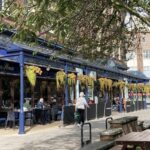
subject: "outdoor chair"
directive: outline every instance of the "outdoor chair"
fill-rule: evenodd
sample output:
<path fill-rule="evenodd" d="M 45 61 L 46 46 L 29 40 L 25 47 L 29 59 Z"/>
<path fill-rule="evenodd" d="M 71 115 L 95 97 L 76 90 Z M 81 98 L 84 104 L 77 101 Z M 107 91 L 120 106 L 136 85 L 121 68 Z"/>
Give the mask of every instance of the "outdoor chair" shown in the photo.
<path fill-rule="evenodd" d="M 15 125 L 15 112 L 13 110 L 9 110 L 7 113 L 7 118 L 5 122 L 5 128 L 7 128 L 8 124 L 8 123 L 12 123 L 12 126 L 14 129 Z M 11 128 L 11 125 L 10 126 Z"/>
<path fill-rule="evenodd" d="M 0 118 L 0 125 L 1 125 L 5 124 L 6 120 L 6 118 Z"/>
<path fill-rule="evenodd" d="M 110 141 L 114 140 L 119 137 L 122 136 L 123 132 L 122 128 L 115 128 L 113 129 L 109 129 L 105 130 L 100 133 L 100 141 Z"/>
<path fill-rule="evenodd" d="M 33 124 L 33 113 L 31 112 L 25 112 L 25 125 L 27 125 L 32 126 Z"/>
<path fill-rule="evenodd" d="M 57 114 L 57 120 L 61 120 L 62 111 L 58 111 Z"/>

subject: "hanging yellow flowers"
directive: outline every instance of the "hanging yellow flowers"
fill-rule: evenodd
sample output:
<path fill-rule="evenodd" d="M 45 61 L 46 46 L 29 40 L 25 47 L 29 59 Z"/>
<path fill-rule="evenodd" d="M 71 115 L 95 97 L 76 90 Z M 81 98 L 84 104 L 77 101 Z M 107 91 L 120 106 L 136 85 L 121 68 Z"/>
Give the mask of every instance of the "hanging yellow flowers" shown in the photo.
<path fill-rule="evenodd" d="M 130 91 L 133 91 L 137 88 L 135 88 L 135 84 L 131 83 L 133 84 L 128 84 L 127 86 Z"/>
<path fill-rule="evenodd" d="M 88 76 L 86 75 L 80 75 L 78 76 L 78 80 L 79 80 L 81 85 L 87 86 L 88 84 Z"/>
<path fill-rule="evenodd" d="M 119 82 L 114 82 L 113 85 L 113 87 L 118 87 L 120 90 L 121 92 L 123 90 L 125 86 L 125 82 L 121 81 L 117 81 Z"/>
<path fill-rule="evenodd" d="M 100 88 L 104 93 L 105 85 L 105 78 L 99 78 L 98 80 L 100 84 Z"/>
<path fill-rule="evenodd" d="M 95 78 L 88 76 L 87 80 L 88 78 L 88 85 L 91 86 L 92 90 L 94 87 L 94 82 Z"/>
<path fill-rule="evenodd" d="M 146 93 L 150 93 L 150 85 L 145 85 L 143 89 L 143 92 Z"/>
<path fill-rule="evenodd" d="M 87 87 L 88 85 L 91 86 L 92 90 L 94 87 L 94 78 L 91 77 L 87 75 L 80 75 L 79 74 L 78 79 L 80 82 L 80 84 Z"/>
<path fill-rule="evenodd" d="M 112 80 L 111 79 L 103 78 L 99 78 L 98 80 L 100 84 L 100 88 L 103 93 L 104 91 L 105 90 L 109 90 L 110 91 L 112 87 Z"/>
<path fill-rule="evenodd" d="M 36 74 L 37 74 L 41 75 L 42 73 L 42 72 L 41 68 L 40 68 L 36 66 L 30 66 L 26 65 L 25 68 L 25 73 L 31 85 L 34 87 L 36 83 Z"/>
<path fill-rule="evenodd" d="M 76 75 L 74 73 L 70 73 L 69 75 L 68 73 L 68 85 L 71 86 L 75 85 L 76 81 Z"/>
<path fill-rule="evenodd" d="M 143 92 L 144 88 L 144 84 L 137 84 L 137 91 L 139 92 Z"/>
<path fill-rule="evenodd" d="M 107 79 L 107 85 L 109 92 L 111 90 L 112 86 L 112 80 L 111 79 Z"/>
<path fill-rule="evenodd" d="M 64 71 L 58 71 L 56 74 L 56 79 L 57 89 L 61 88 L 60 87 L 65 85 L 65 83 L 66 75 Z"/>
<path fill-rule="evenodd" d="M 130 91 L 134 91 L 141 92 L 143 91 L 145 86 L 143 85 L 145 84 L 128 84 L 127 86 Z M 146 86 L 146 88 L 147 88 L 147 87 Z"/>

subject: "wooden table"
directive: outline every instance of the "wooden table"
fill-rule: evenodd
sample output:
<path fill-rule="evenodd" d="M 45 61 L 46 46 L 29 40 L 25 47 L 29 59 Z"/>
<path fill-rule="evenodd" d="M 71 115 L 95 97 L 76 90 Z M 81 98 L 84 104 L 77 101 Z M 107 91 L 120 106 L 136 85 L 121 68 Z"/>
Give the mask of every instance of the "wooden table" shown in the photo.
<path fill-rule="evenodd" d="M 119 138 L 115 140 L 116 144 L 123 145 L 122 150 L 126 150 L 127 149 L 127 145 L 133 145 L 134 147 L 133 149 L 135 150 L 136 149 L 136 145 L 137 146 L 141 147 L 142 150 L 150 150 L 150 132 L 149 132 L 143 131 L 145 132 L 132 132 Z"/>
<path fill-rule="evenodd" d="M 123 129 L 123 133 L 126 134 L 130 133 L 131 132 L 136 132 L 137 130 L 137 121 L 138 117 L 136 116 L 127 116 L 125 117 L 124 117 L 116 119 L 109 121 L 110 125 L 110 128 L 122 128 Z"/>

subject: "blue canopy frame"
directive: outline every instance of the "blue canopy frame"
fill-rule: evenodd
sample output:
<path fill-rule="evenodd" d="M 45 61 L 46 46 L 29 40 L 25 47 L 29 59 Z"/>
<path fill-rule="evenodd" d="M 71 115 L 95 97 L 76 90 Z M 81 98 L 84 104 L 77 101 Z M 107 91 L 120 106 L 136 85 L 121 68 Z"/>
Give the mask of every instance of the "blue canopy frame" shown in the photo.
<path fill-rule="evenodd" d="M 112 68 L 108 68 L 104 66 L 99 65 L 98 67 L 95 63 L 93 63 L 76 58 L 68 59 L 65 55 L 61 56 L 57 56 L 59 57 L 54 61 L 49 59 L 52 55 L 54 50 L 60 50 L 62 47 L 58 45 L 53 44 L 50 50 L 53 52 L 49 53 L 46 53 L 41 51 L 36 53 L 36 55 L 33 55 L 33 52 L 35 52 L 35 50 L 25 45 L 12 43 L 8 45 L 3 45 L 5 44 L 0 43 L 0 59 L 9 58 L 11 62 L 12 61 L 19 63 L 20 69 L 20 107 L 19 128 L 19 134 L 23 134 L 25 133 L 24 124 L 24 113 L 23 109 L 24 97 L 24 64 L 27 63 L 31 63 L 37 65 L 41 65 L 45 66 L 52 65 L 50 66 L 59 69 L 57 70 L 62 69 L 67 73 L 70 71 L 75 72 L 75 68 L 80 68 L 84 69 L 86 74 L 87 74 L 88 70 L 95 71 L 96 71 L 98 76 L 110 78 L 118 80 L 122 80 L 125 78 L 133 82 L 144 82 L 144 83 L 149 81 L 149 79 L 144 77 L 138 77 L 140 76 L 130 74 L 130 73 Z M 66 81 L 65 90 L 65 105 L 68 105 L 68 81 Z M 9 36 L 13 34 L 13 32 L 8 31 L 0 35 L 5 35 Z M 43 42 L 45 47 L 49 48 L 47 43 L 43 40 L 39 39 L 40 42 Z M 88 92 L 87 90 L 86 95 L 87 96 Z"/>

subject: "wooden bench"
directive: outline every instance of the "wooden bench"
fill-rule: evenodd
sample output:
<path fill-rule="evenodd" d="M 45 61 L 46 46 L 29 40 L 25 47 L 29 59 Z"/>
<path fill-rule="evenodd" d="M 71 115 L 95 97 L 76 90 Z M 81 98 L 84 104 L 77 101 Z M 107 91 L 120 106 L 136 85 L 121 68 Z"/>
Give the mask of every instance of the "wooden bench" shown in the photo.
<path fill-rule="evenodd" d="M 133 131 L 137 131 L 137 121 L 138 117 L 136 116 L 127 116 L 125 117 L 124 117 L 112 120 L 113 121 L 109 121 L 110 125 L 110 128 L 122 128 L 123 129 L 123 133 L 125 134 L 129 133 Z"/>
<path fill-rule="evenodd" d="M 143 121 L 138 121 L 137 127 L 137 131 L 143 131 L 147 129 L 150 129 L 150 123 L 147 123 Z"/>
<path fill-rule="evenodd" d="M 115 147 L 108 149 L 111 150 L 122 150 L 123 145 L 122 147 L 122 145 L 118 145 L 114 146 Z"/>
<path fill-rule="evenodd" d="M 113 147 L 108 150 L 122 150 L 123 146 L 124 145 L 117 145 Z M 128 144 L 127 149 L 131 150 L 135 150 L 134 146 L 130 145 L 129 146 Z M 140 150 L 142 149 L 138 149 L 136 150 Z"/>
<path fill-rule="evenodd" d="M 122 128 L 115 128 L 113 129 L 109 129 L 105 130 L 100 133 L 100 141 L 110 141 L 114 140 L 119 137 L 122 136 L 123 131 Z"/>
<path fill-rule="evenodd" d="M 143 131 L 143 125 L 144 121 L 138 121 L 137 126 L 137 131 Z"/>
<path fill-rule="evenodd" d="M 80 149 L 81 150 L 107 150 L 111 148 L 115 145 L 115 142 L 113 141 L 102 141 L 98 142 L 95 142 L 87 145 Z"/>
<path fill-rule="evenodd" d="M 143 130 L 150 129 L 150 123 L 143 123 Z"/>
<path fill-rule="evenodd" d="M 115 140 L 116 144 L 123 145 L 122 150 L 125 149 L 127 149 L 128 145 L 132 145 L 134 150 L 137 148 L 135 147 L 140 147 L 141 149 L 142 150 L 150 150 L 150 130 L 146 131 L 147 130 L 140 132 L 132 132 L 119 138 Z"/>

